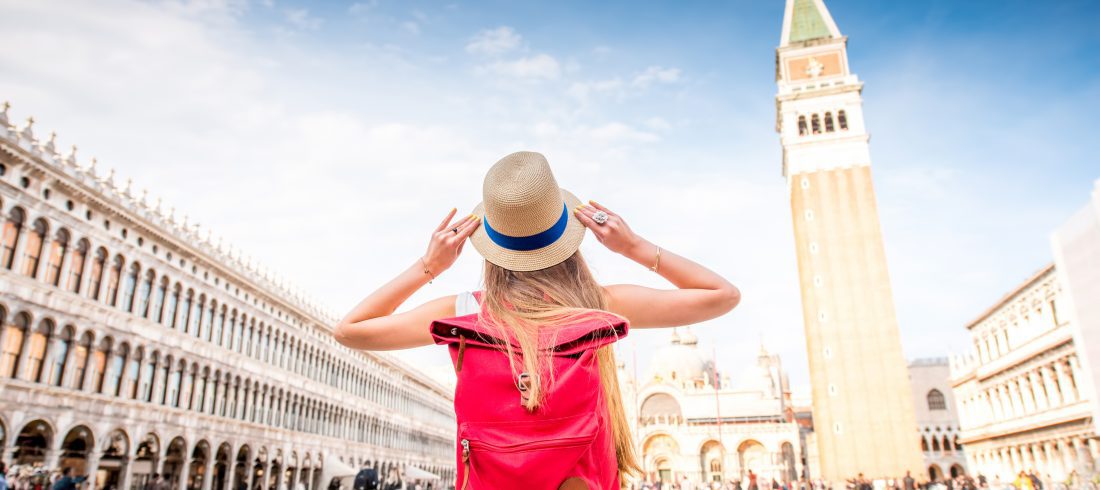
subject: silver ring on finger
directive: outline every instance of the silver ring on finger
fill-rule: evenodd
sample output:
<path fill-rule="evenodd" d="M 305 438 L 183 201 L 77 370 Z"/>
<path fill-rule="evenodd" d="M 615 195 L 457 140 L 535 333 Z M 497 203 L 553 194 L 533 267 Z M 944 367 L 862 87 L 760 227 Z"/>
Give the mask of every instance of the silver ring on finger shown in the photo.
<path fill-rule="evenodd" d="M 607 213 L 601 210 L 602 211 L 597 211 L 593 214 L 592 218 L 595 223 L 602 225 L 608 221 L 609 217 Z"/>

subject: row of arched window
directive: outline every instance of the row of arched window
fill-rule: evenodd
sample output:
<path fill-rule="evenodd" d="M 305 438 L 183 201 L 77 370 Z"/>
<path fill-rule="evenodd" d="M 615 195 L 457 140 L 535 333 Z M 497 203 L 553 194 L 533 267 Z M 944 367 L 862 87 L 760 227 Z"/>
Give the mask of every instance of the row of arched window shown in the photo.
<path fill-rule="evenodd" d="M 848 130 L 848 122 L 845 110 L 837 111 L 835 122 L 832 112 L 825 112 L 823 116 L 815 113 L 810 116 L 808 125 L 806 115 L 800 115 L 798 118 L 798 129 L 800 137 L 810 134 L 818 135 L 817 134 L 836 132 L 838 126 L 841 131 Z"/>
<path fill-rule="evenodd" d="M 0 335 L 3 348 L 0 360 L 0 376 L 106 396 L 152 404 L 291 430 L 341 438 L 369 444 L 407 450 L 428 449 L 438 455 L 446 455 L 452 446 L 449 439 L 411 430 L 367 414 L 334 405 L 319 399 L 263 382 L 240 376 L 142 346 L 138 346 L 106 336 L 98 339 L 91 329 L 79 335 L 72 324 L 58 330 L 51 319 L 41 319 L 33 329 L 31 315 L 24 311 L 9 317 L 6 307 L 0 304 L 0 321 L 5 325 Z"/>
<path fill-rule="evenodd" d="M 355 364 L 338 358 L 283 329 L 218 300 L 135 261 L 128 262 L 122 254 L 111 255 L 104 246 L 93 248 L 87 237 L 74 241 L 70 232 L 61 226 L 50 238 L 50 223 L 42 217 L 27 226 L 28 216 L 21 207 L 14 206 L 7 214 L 0 240 L 0 266 L 145 319 L 234 352 L 367 399 L 390 409 L 416 416 L 433 418 L 438 423 L 448 423 L 450 419 L 448 408 L 411 390 L 403 390 L 382 374 L 383 368 L 366 357 Z"/>
<path fill-rule="evenodd" d="M 921 435 L 921 447 L 923 452 L 944 452 L 944 453 L 957 451 L 962 449 L 957 436 L 951 438 L 946 434 L 942 436 L 930 435 Z"/>
<path fill-rule="evenodd" d="M 1058 317 L 1057 298 L 1051 297 L 1043 300 L 1035 299 L 1026 307 L 1021 304 L 1021 309 L 1010 321 L 1003 319 L 993 326 L 974 336 L 975 347 L 979 360 L 984 363 L 989 362 L 1009 353 L 1015 346 L 1023 344 L 1042 333 L 1056 328 L 1065 323 Z"/>
<path fill-rule="evenodd" d="M 1001 376 L 981 386 L 979 391 L 970 393 L 960 402 L 960 415 L 964 426 L 977 426 L 1030 415 L 1072 404 L 1081 399 L 1079 383 L 1083 376 L 1080 362 L 1075 354 L 1037 362 L 1025 369 L 1019 369 L 1007 376 Z"/>

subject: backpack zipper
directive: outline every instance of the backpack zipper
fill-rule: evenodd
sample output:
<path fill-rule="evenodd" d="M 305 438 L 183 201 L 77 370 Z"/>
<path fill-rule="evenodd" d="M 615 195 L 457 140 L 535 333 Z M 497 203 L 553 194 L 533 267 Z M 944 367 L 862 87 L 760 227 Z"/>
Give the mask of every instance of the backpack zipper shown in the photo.
<path fill-rule="evenodd" d="M 562 448 L 583 445 L 592 441 L 594 436 L 576 436 L 578 437 L 562 438 L 519 445 L 501 446 L 492 444 L 484 441 L 476 440 L 462 439 L 462 442 L 464 459 L 468 459 L 471 451 L 471 442 L 474 448 L 485 449 L 494 452 L 508 453 L 560 447 Z"/>
<path fill-rule="evenodd" d="M 460 443 L 462 447 L 463 472 L 462 477 L 463 484 L 460 490 L 465 490 L 468 484 L 470 475 L 470 466 L 471 442 L 476 442 L 476 445 L 491 451 L 505 453 L 551 448 L 561 448 L 581 446 L 592 441 L 593 437 L 585 436 L 558 439 L 523 445 L 507 446 L 501 446 L 495 445 L 482 441 L 472 441 L 468 439 L 461 439 Z"/>

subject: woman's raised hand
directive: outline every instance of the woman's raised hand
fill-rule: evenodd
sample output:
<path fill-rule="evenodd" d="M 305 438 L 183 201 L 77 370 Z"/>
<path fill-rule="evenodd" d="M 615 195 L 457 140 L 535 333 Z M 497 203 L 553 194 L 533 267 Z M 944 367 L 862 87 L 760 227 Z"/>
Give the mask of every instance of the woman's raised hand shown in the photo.
<path fill-rule="evenodd" d="M 575 209 L 576 216 L 583 224 L 593 232 L 599 242 L 612 251 L 629 257 L 632 252 L 645 242 L 642 238 L 635 234 L 623 219 L 618 215 L 595 201 L 589 201 L 589 205 L 582 204 Z M 607 220 L 601 224 L 596 222 L 593 218 L 598 211 L 607 214 Z"/>
<path fill-rule="evenodd" d="M 477 228 L 480 224 L 480 217 L 472 214 L 458 219 L 452 222 L 457 210 L 452 209 L 432 234 L 427 251 L 423 257 L 424 266 L 428 268 L 433 275 L 437 275 L 450 268 L 458 258 L 467 239 Z"/>

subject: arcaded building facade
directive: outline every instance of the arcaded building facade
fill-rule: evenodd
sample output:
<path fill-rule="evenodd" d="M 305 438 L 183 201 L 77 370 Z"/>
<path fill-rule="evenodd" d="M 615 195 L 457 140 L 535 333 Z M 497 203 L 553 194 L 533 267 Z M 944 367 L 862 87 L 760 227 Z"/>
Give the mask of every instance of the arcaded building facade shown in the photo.
<path fill-rule="evenodd" d="M 59 155 L 53 138 L 36 138 L 32 121 L 14 126 L 5 105 L 0 115 L 0 456 L 7 464 L 48 469 L 71 467 L 94 478 L 94 488 L 139 489 L 152 473 L 163 473 L 177 488 L 201 490 L 311 488 L 325 487 L 324 475 L 370 466 L 380 469 L 418 467 L 450 480 L 453 476 L 453 413 L 450 394 L 443 386 L 388 356 L 351 350 L 334 343 L 329 330 L 334 318 L 276 279 L 163 207 L 94 167 L 78 165 L 74 154 Z"/>
<path fill-rule="evenodd" d="M 1004 481 L 1022 471 L 1034 469 L 1042 476 L 1061 482 L 1078 468 L 1089 468 L 1100 462 L 1100 443 L 1093 414 L 1094 401 L 1084 389 L 1086 378 L 1079 355 L 1083 352 L 1074 340 L 1073 326 L 1066 314 L 1063 288 L 1054 265 L 1048 265 L 1019 285 L 967 326 L 972 342 L 972 354 L 955 359 L 952 364 L 952 382 L 959 411 L 962 431 L 958 440 L 966 449 L 969 471 L 992 478 L 997 475 Z"/>

